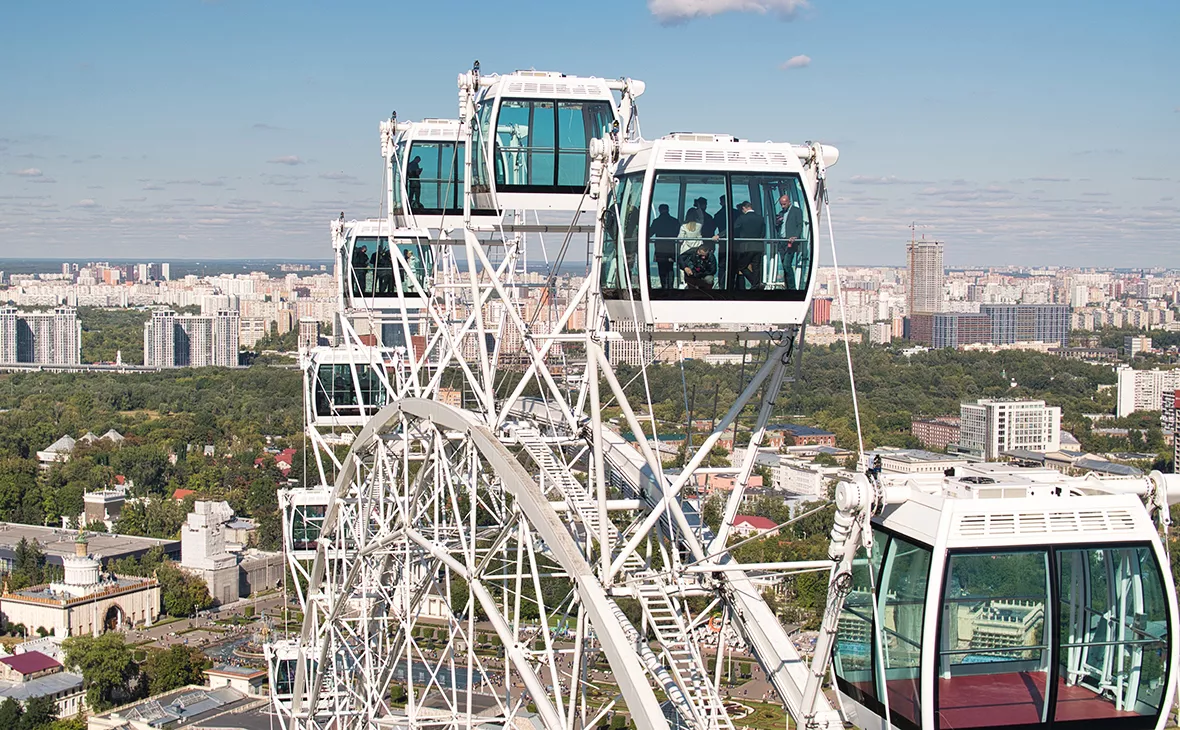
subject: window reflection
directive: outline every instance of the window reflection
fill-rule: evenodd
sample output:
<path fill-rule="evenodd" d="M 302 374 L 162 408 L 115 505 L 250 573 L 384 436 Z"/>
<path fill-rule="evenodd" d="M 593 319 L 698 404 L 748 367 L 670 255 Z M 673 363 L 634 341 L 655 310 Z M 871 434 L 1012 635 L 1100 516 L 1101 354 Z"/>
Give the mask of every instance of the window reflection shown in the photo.
<path fill-rule="evenodd" d="M 939 652 L 938 713 L 942 727 L 959 728 L 1021 725 L 1046 721 L 1048 714 L 1047 694 L 1050 665 L 1046 631 L 1049 588 L 1048 554 L 1043 550 L 1024 552 L 953 554 L 948 562 L 942 609 Z"/>

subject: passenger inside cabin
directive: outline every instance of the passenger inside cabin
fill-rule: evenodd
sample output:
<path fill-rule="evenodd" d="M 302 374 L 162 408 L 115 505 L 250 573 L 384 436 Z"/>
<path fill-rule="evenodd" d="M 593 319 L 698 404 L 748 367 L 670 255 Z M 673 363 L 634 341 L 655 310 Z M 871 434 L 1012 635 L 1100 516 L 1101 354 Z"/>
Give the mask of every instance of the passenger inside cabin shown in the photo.
<path fill-rule="evenodd" d="M 702 211 L 698 208 L 694 207 L 689 209 L 684 224 L 679 227 L 678 238 L 680 242 L 680 253 L 688 252 L 694 250 L 702 237 Z"/>
<path fill-rule="evenodd" d="M 702 228 L 701 235 L 704 238 L 711 238 L 716 234 L 717 230 L 713 217 L 707 211 L 707 199 L 704 197 L 699 197 L 694 200 L 694 209 L 699 211 L 701 227 Z"/>
<path fill-rule="evenodd" d="M 739 279 L 745 279 L 747 290 L 763 290 L 762 273 L 766 232 L 766 222 L 762 216 L 754 212 L 753 203 L 744 200 L 738 207 L 739 214 L 732 225 L 732 247 L 734 262 L 730 290 L 738 290 Z"/>
<path fill-rule="evenodd" d="M 728 206 L 727 196 L 723 195 L 719 198 L 720 207 L 717 213 L 713 214 L 714 231 L 715 241 L 717 237 L 724 237 L 729 230 L 733 221 L 737 217 L 738 212 Z"/>
<path fill-rule="evenodd" d="M 680 255 L 677 265 L 684 274 L 686 287 L 691 290 L 705 291 L 713 289 L 717 267 L 716 261 L 713 255 L 713 242 L 707 238 L 699 241 L 695 249 L 686 252 Z"/>
<path fill-rule="evenodd" d="M 669 205 L 661 203 L 658 207 L 659 215 L 650 222 L 649 229 L 649 240 L 654 246 L 654 259 L 657 264 L 661 289 L 671 289 L 675 287 L 675 266 L 677 254 L 677 238 L 680 231 L 680 224 L 677 218 L 670 214 Z"/>
<path fill-rule="evenodd" d="M 778 228 L 778 258 L 782 269 L 785 286 L 787 290 L 799 290 L 798 277 L 802 262 L 802 250 L 805 245 L 803 238 L 803 216 L 801 208 L 793 202 L 789 194 L 785 193 L 779 198 L 780 211 L 776 217 L 776 224 Z"/>
<path fill-rule="evenodd" d="M 379 296 L 390 295 L 393 291 L 393 280 L 392 259 L 388 244 L 383 241 L 379 244 L 375 262 L 377 288 L 375 294 Z"/>
<path fill-rule="evenodd" d="M 421 164 L 421 156 L 415 156 L 408 165 L 406 171 L 409 202 L 411 209 L 418 209 L 422 207 L 421 198 L 421 178 L 423 171 Z"/>

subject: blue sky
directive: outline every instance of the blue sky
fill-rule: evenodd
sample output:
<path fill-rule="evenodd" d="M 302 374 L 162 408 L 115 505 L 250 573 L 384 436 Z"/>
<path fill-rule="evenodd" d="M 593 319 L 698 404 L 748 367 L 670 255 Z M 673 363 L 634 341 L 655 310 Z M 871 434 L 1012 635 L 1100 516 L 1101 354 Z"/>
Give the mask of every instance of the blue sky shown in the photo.
<path fill-rule="evenodd" d="M 0 7 L 0 257 L 145 258 L 328 257 L 327 222 L 343 209 L 351 218 L 377 215 L 381 172 L 376 127 L 395 108 L 402 119 L 456 116 L 455 77 L 478 57 L 485 73 L 532 67 L 575 74 L 644 79 L 648 90 L 639 102 L 645 136 L 692 129 L 783 141 L 823 140 L 839 146 L 843 156 L 832 172 L 833 214 L 842 264 L 901 264 L 911 221 L 947 243 L 947 265 L 1180 266 L 1180 4 L 1176 0 L 992 2 L 808 0 L 604 0 L 596 2 L 321 2 L 248 0 L 84 3 L 9 0 Z"/>

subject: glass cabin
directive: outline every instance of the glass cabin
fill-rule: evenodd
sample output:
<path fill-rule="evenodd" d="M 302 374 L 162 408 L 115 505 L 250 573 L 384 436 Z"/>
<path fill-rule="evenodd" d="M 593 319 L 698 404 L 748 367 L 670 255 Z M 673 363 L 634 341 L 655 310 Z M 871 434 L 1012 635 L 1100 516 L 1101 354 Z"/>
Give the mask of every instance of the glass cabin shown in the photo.
<path fill-rule="evenodd" d="M 398 124 L 396 152 L 390 164 L 391 196 L 390 206 L 396 226 L 413 229 L 437 229 L 463 226 L 464 160 L 465 143 L 459 140 L 460 125 L 457 120 L 427 119 L 420 122 Z M 499 219 L 499 215 L 492 209 L 473 208 L 472 217 L 490 222 Z"/>
<path fill-rule="evenodd" d="M 1142 504 L 1132 496 L 943 499 L 932 495 L 919 495 L 875 518 L 872 556 L 861 555 L 854 566 L 853 585 L 840 616 L 834 660 L 838 689 L 845 707 L 853 706 L 859 727 L 934 728 L 1157 728 L 1174 683 L 1176 599 L 1163 548 Z"/>
<path fill-rule="evenodd" d="M 806 317 L 812 295 L 816 228 L 814 168 L 804 168 L 803 161 L 811 155 L 811 148 L 775 143 L 751 143 L 720 135 L 675 134 L 657 140 L 619 162 L 618 182 L 607 205 L 603 226 L 601 289 L 612 319 L 636 320 L 646 324 L 798 324 Z"/>
<path fill-rule="evenodd" d="M 424 305 L 422 292 L 429 294 L 433 277 L 434 253 L 424 238 L 394 236 L 391 243 L 386 220 L 370 220 L 345 223 L 343 242 L 339 248 L 339 271 L 344 272 L 340 279 L 345 306 L 350 309 L 399 310 L 403 305 L 408 309 L 421 309 Z"/>
<path fill-rule="evenodd" d="M 396 357 L 387 347 L 315 347 L 302 365 L 304 369 L 306 422 L 317 427 L 344 427 L 361 426 L 390 401 L 390 394 L 382 380 L 382 374 L 391 385 L 396 379 Z"/>
<path fill-rule="evenodd" d="M 611 89 L 619 84 L 595 77 L 582 78 L 547 72 L 519 71 L 509 75 L 490 77 L 491 83 L 481 88 L 476 99 L 476 113 L 472 133 L 478 154 L 474 162 L 473 201 L 476 207 L 497 210 L 594 210 L 595 202 L 585 195 L 589 174 L 589 141 L 606 135 L 618 117 L 618 103 Z"/>

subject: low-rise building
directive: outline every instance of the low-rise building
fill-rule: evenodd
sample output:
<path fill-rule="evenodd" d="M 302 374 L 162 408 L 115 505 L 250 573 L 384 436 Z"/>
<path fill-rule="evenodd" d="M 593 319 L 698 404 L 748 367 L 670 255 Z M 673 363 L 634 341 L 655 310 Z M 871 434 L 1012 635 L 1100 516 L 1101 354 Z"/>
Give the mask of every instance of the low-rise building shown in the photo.
<path fill-rule="evenodd" d="M 37 651 L 31 651 L 0 658 L 0 702 L 10 698 L 24 705 L 33 698 L 48 697 L 55 701 L 58 717 L 63 719 L 75 716 L 82 710 L 84 699 L 83 678 L 76 674 L 65 672 L 62 664 L 52 657 Z"/>
<path fill-rule="evenodd" d="M 744 538 L 767 533 L 774 529 L 776 525 L 773 521 L 768 518 L 750 515 L 737 515 L 734 520 L 732 531 L 734 535 Z"/>
<path fill-rule="evenodd" d="M 949 444 L 958 443 L 960 436 L 960 416 L 940 416 L 932 418 L 925 418 L 913 417 L 911 421 L 911 432 L 926 449 L 945 450 Z"/>
<path fill-rule="evenodd" d="M 98 635 L 108 630 L 123 630 L 134 625 L 150 626 L 158 617 L 160 606 L 160 588 L 156 578 L 122 577 L 102 572 L 100 561 L 90 556 L 85 536 L 79 536 L 75 543 L 76 554 L 64 558 L 64 580 L 0 593 L 0 614 L 8 623 L 24 625 L 29 633 L 41 629 L 61 638 L 83 635 Z"/>
<path fill-rule="evenodd" d="M 265 670 L 231 665 L 221 665 L 204 671 L 211 690 L 223 687 L 229 687 L 245 695 L 263 695 L 262 689 L 267 681 L 267 674 Z"/>

